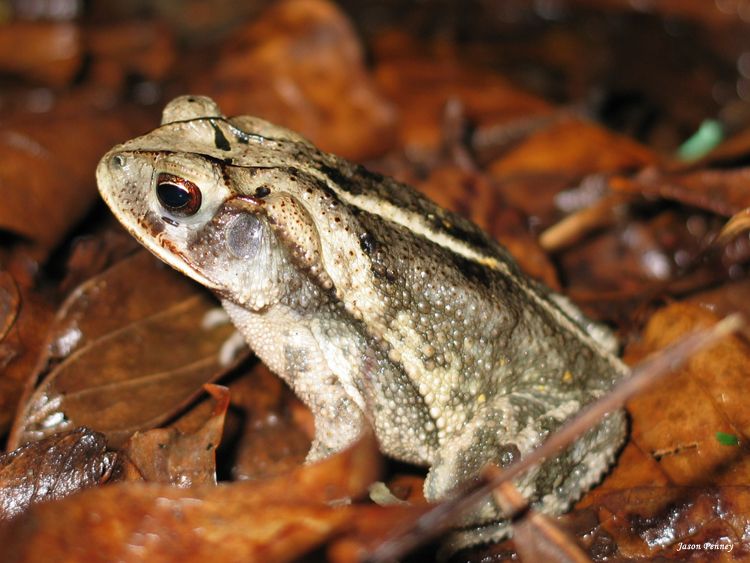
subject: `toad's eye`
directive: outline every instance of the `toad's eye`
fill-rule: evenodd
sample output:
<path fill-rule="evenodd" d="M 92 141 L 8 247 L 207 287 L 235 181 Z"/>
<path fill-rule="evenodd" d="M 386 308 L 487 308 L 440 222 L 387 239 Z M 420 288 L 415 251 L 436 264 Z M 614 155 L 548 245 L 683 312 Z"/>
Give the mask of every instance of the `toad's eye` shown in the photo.
<path fill-rule="evenodd" d="M 200 208 L 202 197 L 200 189 L 192 182 L 183 178 L 167 173 L 163 172 L 158 175 L 156 186 L 156 194 L 159 202 L 163 207 L 174 215 L 180 217 L 189 217 L 197 213 Z"/>

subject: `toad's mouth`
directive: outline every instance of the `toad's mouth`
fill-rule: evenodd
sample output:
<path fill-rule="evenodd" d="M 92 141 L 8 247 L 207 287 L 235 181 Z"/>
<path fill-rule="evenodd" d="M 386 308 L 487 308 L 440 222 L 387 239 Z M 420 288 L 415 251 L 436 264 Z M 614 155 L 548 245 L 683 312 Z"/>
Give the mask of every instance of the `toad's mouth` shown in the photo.
<path fill-rule="evenodd" d="M 191 260 L 170 240 L 160 236 L 159 244 L 161 249 L 165 249 L 167 253 L 157 251 L 148 244 L 144 243 L 147 249 L 153 253 L 156 257 L 165 262 L 170 266 L 211 290 L 220 293 L 225 289 L 215 281 L 207 277 L 203 271 L 194 266 Z"/>
<path fill-rule="evenodd" d="M 213 291 L 222 292 L 223 286 L 206 275 L 204 270 L 196 266 L 194 261 L 174 242 L 162 232 L 163 227 L 154 227 L 153 223 L 148 212 L 134 222 L 131 218 L 124 217 L 113 207 L 113 213 L 133 236 L 148 250 L 156 257 L 173 268 Z"/>

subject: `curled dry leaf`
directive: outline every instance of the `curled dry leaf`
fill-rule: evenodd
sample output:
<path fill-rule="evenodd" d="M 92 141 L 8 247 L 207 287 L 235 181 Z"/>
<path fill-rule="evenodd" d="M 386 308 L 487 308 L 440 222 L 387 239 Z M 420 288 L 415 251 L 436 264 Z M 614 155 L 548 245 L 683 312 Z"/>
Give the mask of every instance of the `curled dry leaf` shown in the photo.
<path fill-rule="evenodd" d="M 196 285 L 158 262 L 146 252 L 140 252 L 121 262 L 79 287 L 60 309 L 51 336 L 49 350 L 60 362 L 52 362 L 42 374 L 43 380 L 28 400 L 16 423 L 10 440 L 11 444 L 37 439 L 55 431 L 73 425 L 86 425 L 106 434 L 112 448 L 117 448 L 137 430 L 147 430 L 163 422 L 194 397 L 203 385 L 225 372 L 218 355 L 222 345 L 233 331 L 231 325 L 203 328 L 201 322 L 206 313 L 216 306 L 215 301 Z"/>
<path fill-rule="evenodd" d="M 395 135 L 395 113 L 391 105 L 379 94 L 365 68 L 362 49 L 351 23 L 337 5 L 326 0 L 286 0 L 274 4 L 258 18 L 241 28 L 235 37 L 224 46 L 214 70 L 198 77 L 191 89 L 212 96 L 227 115 L 251 114 L 292 129 L 309 138 L 322 149 L 356 161 L 381 153 L 389 147 Z"/>
<path fill-rule="evenodd" d="M 123 483 L 95 489 L 73 498 L 40 506 L 0 529 L 0 541 L 5 557 L 18 563 L 48 561 L 50 552 L 60 558 L 93 561 L 142 560 L 185 563 L 210 561 L 243 562 L 291 561 L 320 545 L 332 535 L 351 528 L 354 508 L 350 506 L 331 507 L 330 501 L 359 497 L 365 494 L 368 486 L 378 475 L 380 464 L 374 437 L 366 436 L 349 449 L 315 464 L 305 465 L 286 475 L 262 481 L 246 481 L 188 490 L 144 483 Z"/>
<path fill-rule="evenodd" d="M 39 442 L 31 443 L 0 457 L 0 522 L 16 517 L 34 504 L 64 498 L 75 492 L 92 487 L 106 479 L 112 466 L 112 455 L 106 453 L 106 437 L 101 434 L 85 428 L 78 428 L 51 436 Z"/>
<path fill-rule="evenodd" d="M 312 441 L 312 432 L 305 432 L 304 423 L 309 421 L 309 426 L 313 427 L 312 414 L 286 386 L 262 364 L 257 364 L 254 369 L 230 385 L 233 406 L 244 413 L 244 427 L 237 443 L 231 472 L 234 479 L 258 479 L 273 476 L 288 471 L 304 462 Z M 301 413 L 305 420 L 299 421 L 295 413 Z"/>
<path fill-rule="evenodd" d="M 216 484 L 216 474 L 215 451 L 221 440 L 225 414 L 229 403 L 229 390 L 225 387 L 209 384 L 204 387 L 216 398 L 214 410 L 200 429 L 192 433 L 183 433 L 174 427 L 155 429 L 133 435 L 118 453 L 118 457 L 112 479 L 116 478 L 120 464 L 132 464 L 144 481 L 175 485 L 185 488 L 203 484 Z M 132 475 L 132 470 L 122 470 L 123 473 Z"/>
<path fill-rule="evenodd" d="M 750 206 L 734 214 L 726 223 L 714 242 L 719 245 L 727 244 L 732 239 L 742 233 L 750 230 Z"/>

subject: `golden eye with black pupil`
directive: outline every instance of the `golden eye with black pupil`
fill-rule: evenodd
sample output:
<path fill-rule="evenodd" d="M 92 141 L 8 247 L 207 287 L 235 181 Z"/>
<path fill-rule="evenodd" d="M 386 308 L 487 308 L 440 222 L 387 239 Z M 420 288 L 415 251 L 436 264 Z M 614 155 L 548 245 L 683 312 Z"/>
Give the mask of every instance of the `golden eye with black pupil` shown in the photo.
<path fill-rule="evenodd" d="M 178 217 L 189 217 L 197 213 L 201 206 L 202 196 L 201 192 L 197 185 L 190 181 L 169 173 L 163 172 L 158 175 L 156 186 L 156 193 L 159 203 L 172 214 Z"/>

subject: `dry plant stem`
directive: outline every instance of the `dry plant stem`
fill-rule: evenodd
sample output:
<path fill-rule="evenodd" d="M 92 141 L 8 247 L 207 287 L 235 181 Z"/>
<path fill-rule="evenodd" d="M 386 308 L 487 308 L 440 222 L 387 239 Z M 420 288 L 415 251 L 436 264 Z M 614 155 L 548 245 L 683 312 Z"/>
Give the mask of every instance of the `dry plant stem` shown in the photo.
<path fill-rule="evenodd" d="M 551 253 L 557 252 L 574 244 L 595 230 L 614 225 L 624 213 L 626 204 L 633 198 L 629 195 L 614 192 L 591 206 L 574 213 L 545 230 L 539 237 L 539 243 L 544 250 Z"/>
<path fill-rule="evenodd" d="M 514 538 L 517 552 L 520 560 L 525 563 L 530 563 L 544 561 L 553 561 L 557 563 L 592 563 L 592 560 L 573 538 L 565 532 L 550 518 L 538 512 L 532 510 L 518 522 L 514 526 Z"/>
<path fill-rule="evenodd" d="M 721 339 L 743 328 L 746 324 L 741 314 L 736 313 L 728 316 L 709 329 L 699 331 L 685 338 L 675 345 L 644 360 L 632 372 L 631 376 L 617 384 L 612 391 L 574 417 L 529 455 L 512 464 L 499 474 L 487 479 L 460 497 L 437 505 L 408 528 L 399 530 L 397 534 L 384 542 L 363 559 L 369 563 L 385 563 L 398 560 L 419 546 L 443 534 L 457 517 L 471 509 L 504 482 L 510 481 L 531 467 L 567 447 L 576 439 L 598 423 L 603 416 L 623 406 L 628 399 L 640 392 L 664 375 L 678 370 L 693 356 L 708 348 Z"/>
<path fill-rule="evenodd" d="M 722 246 L 727 244 L 735 237 L 741 233 L 750 229 L 750 208 L 746 208 L 731 217 L 726 223 L 716 238 L 713 242 L 713 246 Z"/>
<path fill-rule="evenodd" d="M 510 481 L 504 481 L 491 492 L 496 503 L 508 517 L 513 519 L 514 536 L 517 553 L 522 562 L 544 561 L 554 561 L 558 563 L 591 563 L 591 560 L 575 540 L 562 530 L 552 519 L 531 509 L 527 501 Z M 483 472 L 483 476 L 489 481 L 501 478 L 502 469 L 490 463 Z"/>
<path fill-rule="evenodd" d="M 530 508 L 529 503 L 512 483 L 504 481 L 491 492 L 496 503 L 507 517 L 514 518 L 523 517 L 523 513 Z M 501 479 L 502 468 L 493 464 L 489 464 L 482 472 L 482 477 L 488 481 L 497 479 Z"/>

